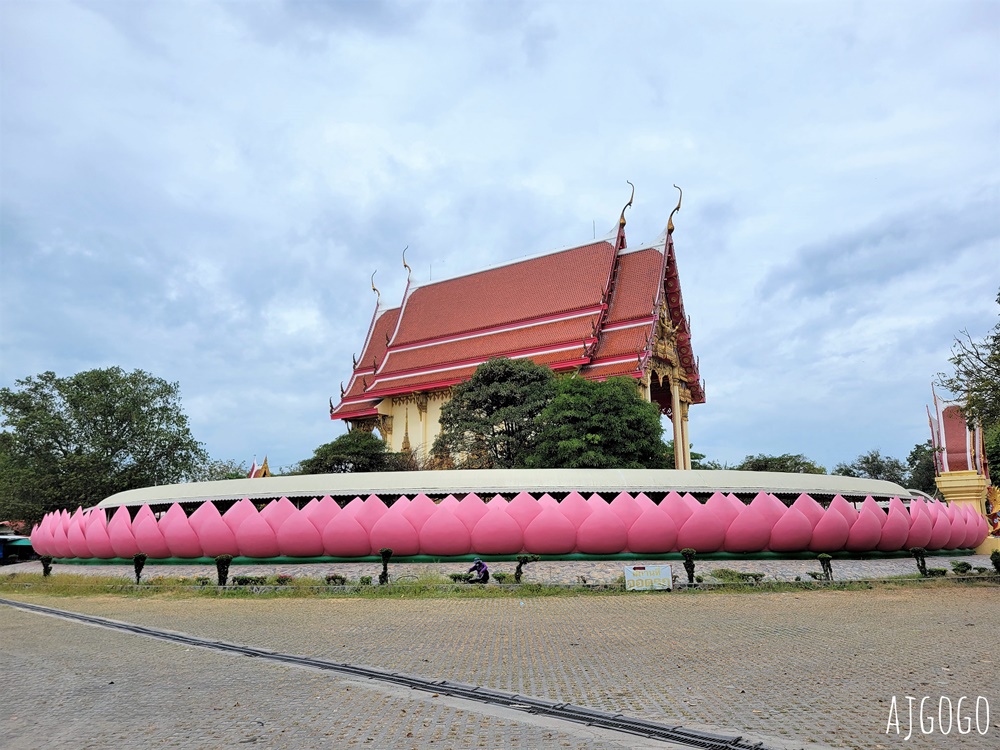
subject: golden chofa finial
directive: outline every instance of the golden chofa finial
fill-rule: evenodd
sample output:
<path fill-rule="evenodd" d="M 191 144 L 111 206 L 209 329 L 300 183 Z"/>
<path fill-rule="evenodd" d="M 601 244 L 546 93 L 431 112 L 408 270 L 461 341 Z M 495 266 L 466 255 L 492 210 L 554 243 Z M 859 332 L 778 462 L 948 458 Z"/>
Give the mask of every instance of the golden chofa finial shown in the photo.
<path fill-rule="evenodd" d="M 680 194 L 677 206 L 675 208 L 671 213 L 668 219 L 667 232 L 668 235 L 671 235 L 674 230 L 673 218 L 674 214 L 680 210 L 683 196 L 683 192 L 681 188 L 674 183 L 674 187 L 679 190 Z"/>
<path fill-rule="evenodd" d="M 629 200 L 622 210 L 619 223 L 620 227 L 624 227 L 626 225 L 625 214 L 626 209 L 632 206 L 635 191 L 634 184 L 627 180 L 627 182 L 632 188 L 631 195 Z"/>
<path fill-rule="evenodd" d="M 402 260 L 404 268 L 408 271 L 408 282 L 412 274 L 412 268 L 407 264 L 405 257 L 405 253 L 408 248 L 408 244 L 404 249 L 402 253 Z"/>
<path fill-rule="evenodd" d="M 377 270 L 372 273 L 371 279 L 371 285 L 372 291 L 376 293 L 377 297 L 377 307 L 380 303 L 380 294 L 379 290 L 375 287 L 374 282 L 374 277 L 377 272 Z"/>

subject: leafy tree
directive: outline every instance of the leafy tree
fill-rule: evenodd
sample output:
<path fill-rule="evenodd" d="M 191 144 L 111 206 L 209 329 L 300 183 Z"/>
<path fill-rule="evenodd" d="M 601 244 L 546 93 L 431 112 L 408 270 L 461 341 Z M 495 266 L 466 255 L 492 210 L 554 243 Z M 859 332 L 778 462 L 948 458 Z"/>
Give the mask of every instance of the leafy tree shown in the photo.
<path fill-rule="evenodd" d="M 924 443 L 916 444 L 907 457 L 908 474 L 906 478 L 906 487 L 919 490 L 929 495 L 935 495 L 937 491 L 935 479 L 934 450 L 929 439 Z"/>
<path fill-rule="evenodd" d="M 640 397 L 633 381 L 628 378 L 611 378 L 603 382 L 591 381 L 580 378 L 563 378 L 556 381 L 555 395 L 538 417 L 539 431 L 537 441 L 526 463 L 536 468 L 666 468 L 665 447 L 661 439 L 662 429 L 658 408 Z"/>
<path fill-rule="evenodd" d="M 984 438 L 986 458 L 991 480 L 996 485 L 1000 485 L 1000 422 L 984 430 Z"/>
<path fill-rule="evenodd" d="M 479 366 L 470 380 L 454 387 L 452 399 L 443 406 L 440 419 L 441 431 L 433 446 L 432 455 L 439 459 L 448 454 L 458 468 L 516 468 L 524 466 L 526 458 L 531 452 L 539 431 L 536 419 L 553 397 L 553 375 L 549 369 L 527 360 L 514 360 L 494 358 Z"/>
<path fill-rule="evenodd" d="M 245 462 L 238 462 L 232 459 L 208 459 L 191 476 L 191 481 L 212 481 L 247 478 L 249 470 Z"/>
<path fill-rule="evenodd" d="M 390 455 L 383 440 L 369 432 L 355 429 L 315 449 L 313 457 L 301 461 L 295 473 L 304 474 L 344 473 L 380 471 L 390 470 Z"/>
<path fill-rule="evenodd" d="M 181 481 L 194 475 L 207 458 L 201 444 L 192 437 L 180 402 L 179 387 L 138 369 L 130 373 L 115 367 L 85 371 L 63 379 L 50 372 L 16 381 L 16 388 L 0 388 L 0 509 L 0 516 L 36 523 L 46 512 L 80 505 L 89 506 L 117 492 L 140 487 Z"/>
<path fill-rule="evenodd" d="M 779 456 L 764 454 L 758 454 L 754 456 L 749 455 L 739 464 L 733 468 L 737 470 L 748 471 L 762 471 L 809 474 L 827 474 L 826 469 L 801 454 L 783 454 Z"/>
<path fill-rule="evenodd" d="M 978 422 L 985 428 L 1000 424 L 1000 321 L 982 341 L 975 341 L 966 330 L 961 331 L 953 346 L 950 361 L 955 370 L 950 376 L 939 372 L 937 382 L 956 396 L 964 399 L 963 410 L 970 424 Z M 996 301 L 1000 305 L 1000 292 Z"/>
<path fill-rule="evenodd" d="M 724 468 L 723 465 L 716 461 L 705 461 L 706 455 L 692 451 L 691 454 L 691 462 L 693 470 L 703 469 L 708 470 L 718 470 Z M 674 440 L 669 440 L 664 442 L 664 468 L 675 468 L 675 463 Z"/>
<path fill-rule="evenodd" d="M 889 481 L 905 486 L 908 481 L 907 466 L 900 460 L 883 455 L 876 449 L 859 456 L 849 464 L 841 463 L 836 466 L 832 473 L 838 475 Z"/>

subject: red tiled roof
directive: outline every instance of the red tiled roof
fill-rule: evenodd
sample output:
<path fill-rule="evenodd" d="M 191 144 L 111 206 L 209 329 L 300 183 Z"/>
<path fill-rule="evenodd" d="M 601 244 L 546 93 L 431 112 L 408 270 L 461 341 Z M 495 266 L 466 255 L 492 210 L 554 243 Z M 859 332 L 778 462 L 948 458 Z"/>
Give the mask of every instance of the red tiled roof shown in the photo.
<path fill-rule="evenodd" d="M 683 310 L 671 239 L 664 236 L 650 246 L 616 252 L 614 243 L 604 240 L 519 261 L 452 279 L 408 287 L 401 306 L 375 314 L 363 352 L 340 405 L 330 413 L 332 418 L 350 419 L 375 414 L 378 402 L 385 397 L 448 387 L 469 378 L 479 364 L 493 357 L 527 358 L 558 371 L 579 370 L 584 377 L 602 380 L 615 375 L 641 376 L 640 357 L 645 360 L 656 321 L 655 311 L 664 294 L 683 349 L 680 353 L 696 403 L 704 400 L 695 362 L 690 356 L 690 336 Z"/>
<path fill-rule="evenodd" d="M 516 322 L 578 310 L 599 303 L 605 290 L 616 253 L 610 241 L 594 243 L 516 262 L 480 272 L 412 288 L 404 299 L 402 320 L 393 338 L 393 347 L 471 331 L 483 330 Z"/>

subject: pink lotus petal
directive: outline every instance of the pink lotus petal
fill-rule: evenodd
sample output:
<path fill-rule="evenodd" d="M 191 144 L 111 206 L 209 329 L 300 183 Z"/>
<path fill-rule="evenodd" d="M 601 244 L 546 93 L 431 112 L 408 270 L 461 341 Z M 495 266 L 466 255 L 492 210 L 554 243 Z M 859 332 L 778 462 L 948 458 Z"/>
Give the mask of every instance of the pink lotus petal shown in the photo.
<path fill-rule="evenodd" d="M 279 556 L 280 552 L 275 532 L 266 519 L 259 514 L 255 514 L 246 518 L 240 525 L 235 534 L 238 547 L 241 555 L 256 558 L 267 558 Z"/>
<path fill-rule="evenodd" d="M 541 513 L 541 508 L 536 500 L 526 492 L 520 492 L 511 500 L 506 509 L 509 516 L 514 519 L 522 530 L 525 530 L 534 518 Z"/>
<path fill-rule="evenodd" d="M 171 557 L 186 558 L 194 558 L 203 556 L 203 552 L 198 535 L 191 526 L 186 515 L 180 505 L 175 503 L 170 508 L 159 523 L 164 540 L 171 552 Z"/>
<path fill-rule="evenodd" d="M 303 511 L 296 511 L 288 516 L 277 531 L 276 538 L 279 551 L 282 555 L 296 557 L 316 557 L 324 554 L 324 546 L 321 534 L 308 516 Z"/>
<path fill-rule="evenodd" d="M 865 507 L 858 515 L 857 519 L 851 527 L 845 547 L 848 551 L 857 552 L 868 552 L 876 549 L 882 535 L 882 527 L 876 514 Z"/>
<path fill-rule="evenodd" d="M 827 553 L 841 551 L 847 542 L 850 532 L 850 527 L 844 515 L 831 506 L 813 529 L 813 533 L 809 548 L 813 552 Z"/>
<path fill-rule="evenodd" d="M 120 505 L 113 515 L 108 525 L 108 535 L 116 557 L 127 559 L 131 558 L 140 551 L 132 531 L 131 519 L 127 507 Z"/>
<path fill-rule="evenodd" d="M 206 512 L 201 518 L 200 526 L 197 532 L 200 544 L 205 555 L 212 558 L 225 554 L 236 556 L 240 554 L 239 547 L 234 532 L 215 507 L 214 512 Z"/>
<path fill-rule="evenodd" d="M 805 516 L 810 522 L 814 530 L 825 514 L 825 512 L 820 504 L 807 494 L 801 494 L 796 500 L 791 507 L 793 507 Z"/>
<path fill-rule="evenodd" d="M 551 555 L 566 554 L 572 552 L 576 545 L 576 530 L 567 518 L 556 508 L 547 507 L 543 509 L 528 525 L 524 532 L 524 546 L 529 553 Z"/>
<path fill-rule="evenodd" d="M 260 511 L 260 517 L 265 519 L 271 527 L 276 534 L 286 519 L 295 513 L 297 509 L 293 503 L 286 497 L 281 497 L 276 501 L 272 501 Z"/>
<path fill-rule="evenodd" d="M 165 541 L 156 521 L 151 512 L 147 515 L 142 513 L 143 509 L 148 510 L 148 506 L 142 506 L 135 519 L 132 526 L 132 531 L 140 551 L 144 553 L 150 558 L 166 559 L 172 556 L 169 548 Z"/>
<path fill-rule="evenodd" d="M 643 511 L 628 530 L 627 543 L 627 548 L 632 552 L 640 554 L 664 554 L 675 548 L 677 539 L 677 527 L 672 518 L 666 511 L 654 506 Z"/>
<path fill-rule="evenodd" d="M 600 503 L 593 503 L 590 515 L 585 518 L 578 528 L 576 535 L 576 547 L 582 553 L 599 555 L 616 554 L 622 552 L 628 543 L 629 532 L 620 516 L 613 511 L 609 505 L 598 496 L 596 496 Z M 643 517 L 641 513 L 637 518 Z"/>
<path fill-rule="evenodd" d="M 880 539 L 876 548 L 880 551 L 896 551 L 904 549 L 910 530 L 908 517 L 901 503 L 897 500 L 898 506 L 891 504 L 885 524 L 881 529 Z"/>
<path fill-rule="evenodd" d="M 518 523 L 500 506 L 493 505 L 491 500 L 488 511 L 479 521 L 473 529 L 471 535 L 473 552 L 485 555 L 511 555 L 520 552 L 523 548 L 523 533 Z"/>
<path fill-rule="evenodd" d="M 756 497 L 725 530 L 724 549 L 728 552 L 761 552 L 768 546 L 772 527 L 781 517 L 774 518 L 765 507 L 766 501 L 762 503 Z"/>
<path fill-rule="evenodd" d="M 887 520 L 887 514 L 869 494 L 862 503 L 862 511 L 867 510 L 872 513 L 879 521 L 881 527 L 884 527 Z"/>
<path fill-rule="evenodd" d="M 680 529 L 693 513 L 693 510 L 676 491 L 669 491 L 660 504 L 661 508 L 670 515 L 676 527 Z"/>
<path fill-rule="evenodd" d="M 592 509 L 587 500 L 579 493 L 574 491 L 568 494 L 559 505 L 561 511 L 566 518 L 578 529 L 584 520 L 592 513 Z"/>
<path fill-rule="evenodd" d="M 420 545 L 418 531 L 407 518 L 404 510 L 397 511 L 398 502 L 381 518 L 376 522 L 369 535 L 373 554 L 377 554 L 381 548 L 391 548 L 396 556 L 411 556 L 420 553 Z"/>
<path fill-rule="evenodd" d="M 722 546 L 725 539 L 726 529 L 722 520 L 715 511 L 703 504 L 696 509 L 680 528 L 678 532 L 677 544 L 680 549 L 693 548 L 699 553 L 708 553 L 718 551 Z"/>
<path fill-rule="evenodd" d="M 842 496 L 838 494 L 832 500 L 829 508 L 837 511 L 844 517 L 850 527 L 854 525 L 858 518 L 858 512 Z"/>
<path fill-rule="evenodd" d="M 467 527 L 457 516 L 451 505 L 445 505 L 443 501 L 436 512 L 425 522 L 419 532 L 419 545 L 421 554 L 449 556 L 467 555 L 472 549 L 471 534 Z M 458 506 L 458 500 L 453 505 Z"/>
<path fill-rule="evenodd" d="M 775 524 L 771 531 L 768 547 L 772 552 L 795 552 L 807 550 L 811 542 L 813 531 L 813 524 L 805 514 L 803 514 L 794 503 Z"/>
<path fill-rule="evenodd" d="M 437 509 L 437 505 L 427 496 L 421 493 L 416 495 L 404 511 L 403 514 L 413 527 L 418 534 L 428 519 L 436 513 Z"/>
<path fill-rule="evenodd" d="M 458 509 L 455 512 L 456 517 L 459 518 L 470 532 L 474 529 L 479 520 L 488 512 L 487 504 L 475 493 L 470 493 L 460 500 Z"/>
<path fill-rule="evenodd" d="M 710 508 L 717 513 L 727 530 L 732 523 L 741 513 L 744 507 L 742 503 L 739 503 L 739 507 L 734 506 L 730 500 L 723 494 L 719 492 L 715 492 L 710 496 L 706 502 L 706 506 Z"/>
<path fill-rule="evenodd" d="M 345 507 L 344 511 L 333 517 L 324 529 L 322 536 L 325 551 L 327 555 L 338 557 L 359 557 L 371 555 L 372 546 L 368 531 L 359 523 L 354 514 L 348 514 Z"/>
<path fill-rule="evenodd" d="M 615 497 L 610 504 L 610 509 L 620 518 L 626 529 L 630 529 L 636 520 L 641 515 L 642 510 L 638 503 L 628 493 L 622 492 Z"/>

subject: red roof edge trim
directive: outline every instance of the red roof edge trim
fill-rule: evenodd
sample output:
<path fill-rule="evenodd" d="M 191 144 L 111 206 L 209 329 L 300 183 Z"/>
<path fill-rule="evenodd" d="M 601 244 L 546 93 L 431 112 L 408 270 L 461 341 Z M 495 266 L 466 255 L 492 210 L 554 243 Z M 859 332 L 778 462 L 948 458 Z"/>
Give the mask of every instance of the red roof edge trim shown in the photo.
<path fill-rule="evenodd" d="M 616 323 L 605 326 L 602 330 L 604 332 L 611 332 L 649 325 L 655 322 L 656 316 L 647 316 L 642 318 L 637 318 Z"/>
<path fill-rule="evenodd" d="M 480 358 L 468 359 L 460 363 L 452 363 L 445 367 L 419 368 L 407 371 L 401 371 L 388 376 L 376 378 L 375 382 L 371 385 L 366 393 L 372 392 L 380 382 L 384 382 L 412 377 L 422 374 L 435 374 L 439 372 L 444 372 L 478 366 L 486 362 L 489 358 Z M 531 350 L 503 355 L 509 359 L 529 358 L 533 355 L 544 354 L 551 354 L 583 348 L 583 339 L 579 342 L 565 342 L 565 345 L 541 347 Z"/>
<path fill-rule="evenodd" d="M 374 416 L 378 414 L 377 407 L 369 407 L 369 408 L 352 411 L 348 409 L 339 409 L 332 412 L 330 416 L 331 420 L 344 419 L 351 419 L 366 416 Z"/>
<path fill-rule="evenodd" d="M 395 352 L 404 352 L 436 345 L 461 341 L 490 335 L 494 335 L 555 322 L 561 322 L 600 313 L 602 306 L 598 305 L 593 305 L 588 307 L 530 319 L 513 324 L 484 328 L 467 332 L 457 336 L 442 336 L 418 341 L 390 349 L 386 356 L 386 360 Z"/>

